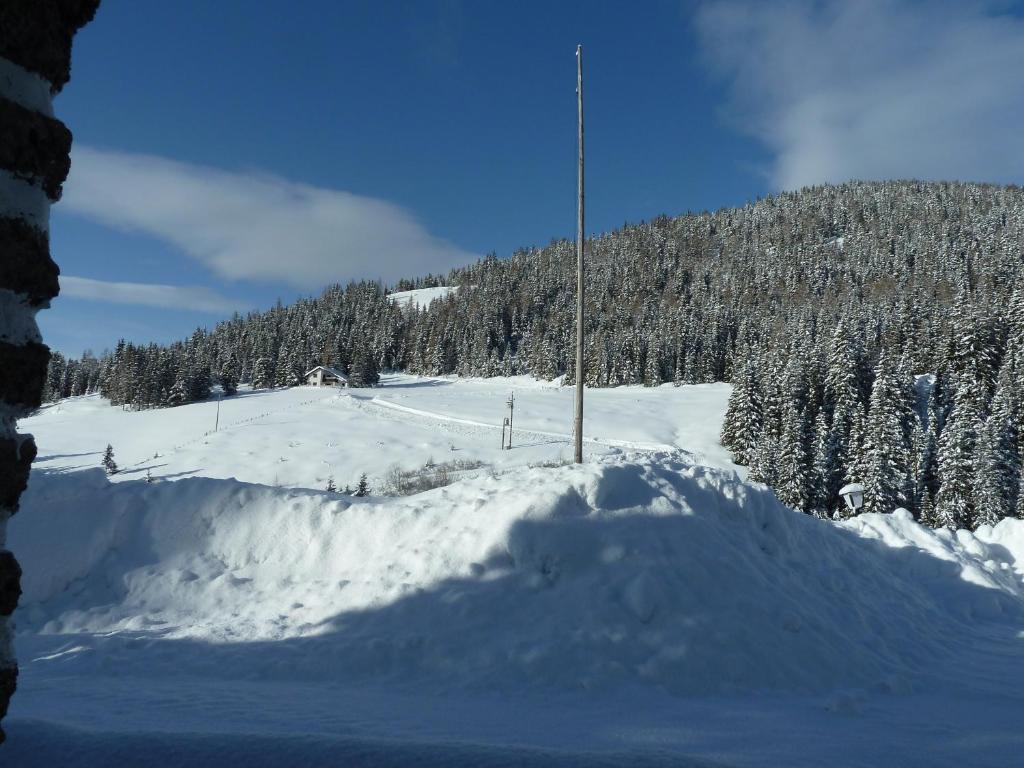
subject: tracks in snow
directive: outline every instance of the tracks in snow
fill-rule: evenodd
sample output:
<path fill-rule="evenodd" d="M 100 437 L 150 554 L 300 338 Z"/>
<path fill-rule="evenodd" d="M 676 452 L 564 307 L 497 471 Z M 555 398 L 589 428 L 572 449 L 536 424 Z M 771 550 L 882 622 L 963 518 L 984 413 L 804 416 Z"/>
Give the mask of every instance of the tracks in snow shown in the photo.
<path fill-rule="evenodd" d="M 412 418 L 433 426 L 441 426 L 460 433 L 485 431 L 496 433 L 502 430 L 502 426 L 425 410 L 402 405 L 388 401 L 376 396 L 363 397 L 348 392 L 348 397 L 360 408 L 367 411 L 375 409 L 381 412 L 391 412 L 393 419 L 408 423 Z M 680 450 L 675 446 L 663 443 L 628 441 L 584 436 L 584 444 L 622 449 L 650 452 L 676 452 Z M 559 442 L 569 444 L 572 440 L 571 434 L 528 429 L 518 427 L 515 432 L 519 446 Z M 404 418 L 398 419 L 400 413 Z"/>

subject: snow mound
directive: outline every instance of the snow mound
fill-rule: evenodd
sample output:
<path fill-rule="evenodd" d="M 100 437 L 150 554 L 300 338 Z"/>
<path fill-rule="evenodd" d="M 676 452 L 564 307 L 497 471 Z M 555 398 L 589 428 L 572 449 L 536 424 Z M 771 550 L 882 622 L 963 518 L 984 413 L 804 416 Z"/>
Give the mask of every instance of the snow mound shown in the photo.
<path fill-rule="evenodd" d="M 901 689 L 971 644 L 986 621 L 999 632 L 1024 622 L 1024 522 L 1006 521 L 976 534 L 931 532 L 902 515 L 865 515 L 842 526 L 813 519 L 782 507 L 766 487 L 741 483 L 733 473 L 686 464 L 676 454 L 611 457 L 587 465 L 516 470 L 401 499 L 366 499 L 200 478 L 158 483 L 108 483 L 100 472 L 36 473 L 9 535 L 25 569 L 23 600 L 17 616 L 22 633 L 70 636 L 54 656 L 33 661 L 146 675 L 163 663 L 177 675 L 346 682 L 376 680 L 446 689 L 607 689 L 640 685 L 686 695 L 756 691 L 824 691 L 852 685 Z"/>

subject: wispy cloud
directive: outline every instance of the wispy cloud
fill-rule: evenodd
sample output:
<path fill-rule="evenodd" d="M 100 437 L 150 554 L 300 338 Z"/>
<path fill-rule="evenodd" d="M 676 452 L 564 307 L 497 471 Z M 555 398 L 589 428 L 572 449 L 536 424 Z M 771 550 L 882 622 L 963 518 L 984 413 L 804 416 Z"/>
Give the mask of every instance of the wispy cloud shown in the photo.
<path fill-rule="evenodd" d="M 785 189 L 849 179 L 918 178 L 1018 182 L 1024 181 L 1024 92 L 1019 85 L 1024 66 L 1024 20 L 1002 13 L 1007 4 L 970 0 L 931 2 L 887 0 L 796 0 L 768 3 L 745 0 L 711 0 L 698 12 L 698 29 L 705 57 L 730 88 L 728 116 L 733 125 L 761 140 L 774 155 L 769 174 L 775 186 Z"/>
<path fill-rule="evenodd" d="M 195 311 L 222 315 L 237 310 L 247 308 L 244 303 L 221 295 L 209 288 L 202 286 L 182 286 L 120 282 L 110 282 L 65 275 L 60 276 L 61 295 L 76 298 L 111 303 Z"/>
<path fill-rule="evenodd" d="M 321 188 L 260 173 L 238 173 L 178 162 L 154 156 L 101 150 L 76 144 L 61 209 L 83 215 L 115 228 L 146 233 L 168 241 L 224 278 L 260 280 L 286 284 L 303 289 L 315 289 L 331 282 L 362 278 L 393 280 L 462 265 L 475 260 L 475 255 L 429 233 L 409 211 L 388 202 L 339 190 Z"/>

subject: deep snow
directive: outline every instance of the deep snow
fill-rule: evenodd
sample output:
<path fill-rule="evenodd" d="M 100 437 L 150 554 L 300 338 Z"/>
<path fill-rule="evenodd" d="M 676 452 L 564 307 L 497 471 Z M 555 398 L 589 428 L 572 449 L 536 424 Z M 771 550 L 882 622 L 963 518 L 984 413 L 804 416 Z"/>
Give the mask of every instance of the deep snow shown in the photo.
<path fill-rule="evenodd" d="M 972 533 L 929 532 L 903 514 L 865 515 L 838 526 L 782 508 L 767 488 L 742 482 L 715 443 L 727 386 L 607 390 L 590 394 L 593 436 L 587 465 L 531 468 L 567 449 L 560 432 L 570 393 L 526 382 L 393 379 L 378 391 L 342 394 L 303 389 L 226 399 L 240 422 L 214 436 L 193 435 L 211 416 L 211 403 L 137 414 L 104 407 L 97 397 L 65 402 L 28 421 L 44 456 L 9 532 L 26 572 L 18 619 L 22 682 L 9 719 L 11 764 L 151 764 L 554 765 L 1011 765 L 1021 754 L 1024 677 L 1024 522 L 1010 521 Z M 447 487 L 410 497 L 357 499 L 318 491 L 321 455 L 352 469 L 398 456 L 412 464 L 458 440 L 455 453 L 497 464 Z M 498 451 L 494 414 L 514 385 L 525 425 L 538 431 L 512 451 Z M 112 483 L 94 466 L 107 439 L 128 459 L 163 452 Z M 138 481 L 142 467 L 175 481 Z"/>

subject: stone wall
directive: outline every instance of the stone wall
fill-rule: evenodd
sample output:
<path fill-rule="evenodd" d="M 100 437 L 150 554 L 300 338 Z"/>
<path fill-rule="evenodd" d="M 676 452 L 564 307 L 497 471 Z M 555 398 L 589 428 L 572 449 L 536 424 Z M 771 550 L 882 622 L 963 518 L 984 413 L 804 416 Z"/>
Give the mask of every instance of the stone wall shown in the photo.
<path fill-rule="evenodd" d="M 0 721 L 5 716 L 18 679 L 11 616 L 19 599 L 21 570 L 13 554 L 5 549 L 7 520 L 16 512 L 37 449 L 31 436 L 16 434 L 16 420 L 38 406 L 50 354 L 42 342 L 34 316 L 58 294 L 58 268 L 50 256 L 48 232 L 49 205 L 58 200 L 70 166 L 71 132 L 53 116 L 52 97 L 69 81 L 72 38 L 78 29 L 92 19 L 100 0 L 1 0 L 0 5 Z M 0 744 L 5 738 L 0 727 Z"/>

